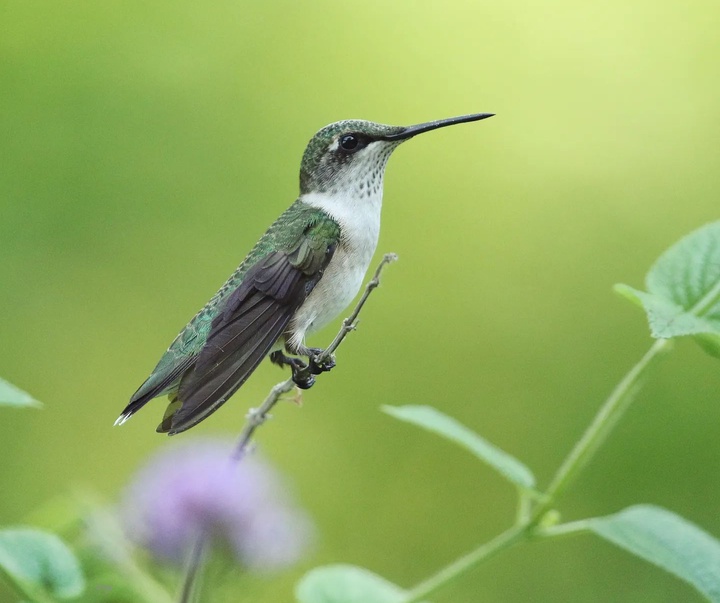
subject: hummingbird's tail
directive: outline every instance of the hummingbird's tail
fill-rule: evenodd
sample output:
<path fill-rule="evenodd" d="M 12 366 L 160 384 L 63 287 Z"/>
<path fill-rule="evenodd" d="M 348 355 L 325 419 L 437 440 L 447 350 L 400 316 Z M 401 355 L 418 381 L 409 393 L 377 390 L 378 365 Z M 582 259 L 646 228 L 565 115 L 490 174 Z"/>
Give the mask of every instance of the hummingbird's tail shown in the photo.
<path fill-rule="evenodd" d="M 272 298 L 258 292 L 247 297 L 237 313 L 228 317 L 220 315 L 213 324 L 213 330 L 202 353 L 192 367 L 182 375 L 176 393 L 172 394 L 164 418 L 157 431 L 173 435 L 189 429 L 215 411 L 241 387 L 281 337 L 286 328 L 294 308 L 280 305 Z"/>
<path fill-rule="evenodd" d="M 162 395 L 176 391 L 183 373 L 187 371 L 193 364 L 193 357 L 187 357 L 186 359 L 171 366 L 163 367 L 163 360 L 156 368 L 151 375 L 138 389 L 131 398 L 128 404 L 113 425 L 121 425 L 125 422 L 148 402 L 153 399 Z"/>

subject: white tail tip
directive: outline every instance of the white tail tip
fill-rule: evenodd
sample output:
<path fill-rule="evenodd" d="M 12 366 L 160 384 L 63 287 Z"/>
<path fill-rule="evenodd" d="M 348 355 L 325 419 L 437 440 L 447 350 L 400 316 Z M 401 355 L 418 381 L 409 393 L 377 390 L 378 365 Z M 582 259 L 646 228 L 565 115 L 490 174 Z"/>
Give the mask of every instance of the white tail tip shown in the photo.
<path fill-rule="evenodd" d="M 128 414 L 122 413 L 114 423 L 114 426 L 118 426 L 123 424 L 133 415 L 130 413 L 126 413 Z"/>

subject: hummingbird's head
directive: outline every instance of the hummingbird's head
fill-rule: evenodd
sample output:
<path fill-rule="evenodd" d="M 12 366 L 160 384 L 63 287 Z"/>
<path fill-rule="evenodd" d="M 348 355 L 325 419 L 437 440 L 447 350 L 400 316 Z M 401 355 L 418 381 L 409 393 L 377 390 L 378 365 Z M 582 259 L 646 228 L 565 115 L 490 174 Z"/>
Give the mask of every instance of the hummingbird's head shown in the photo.
<path fill-rule="evenodd" d="M 302 159 L 300 177 L 300 194 L 319 192 L 343 192 L 359 186 L 368 193 L 376 191 L 381 187 L 386 164 L 393 150 L 403 142 L 420 133 L 450 125 L 483 119 L 493 114 L 473 114 L 411 126 L 393 126 L 361 120 L 346 120 L 333 123 L 319 130 L 309 142 Z"/>

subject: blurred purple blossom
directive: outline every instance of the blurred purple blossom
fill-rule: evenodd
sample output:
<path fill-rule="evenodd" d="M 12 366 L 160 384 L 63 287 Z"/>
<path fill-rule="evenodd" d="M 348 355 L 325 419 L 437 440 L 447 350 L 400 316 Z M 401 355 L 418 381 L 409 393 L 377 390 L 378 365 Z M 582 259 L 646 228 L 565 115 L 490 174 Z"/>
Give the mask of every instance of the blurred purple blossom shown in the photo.
<path fill-rule="evenodd" d="M 220 541 L 229 548 L 240 563 L 252 569 L 270 570 L 291 564 L 299 558 L 312 536 L 312 525 L 306 514 L 294 505 L 278 474 L 265 462 L 253 456 L 246 456 L 239 462 L 230 461 L 232 443 L 222 440 L 197 440 L 166 448 L 157 454 L 136 474 L 126 490 L 121 506 L 121 519 L 129 538 L 134 542 L 148 549 L 159 558 L 176 562 L 184 561 L 200 530 L 206 530 L 216 542 Z"/>

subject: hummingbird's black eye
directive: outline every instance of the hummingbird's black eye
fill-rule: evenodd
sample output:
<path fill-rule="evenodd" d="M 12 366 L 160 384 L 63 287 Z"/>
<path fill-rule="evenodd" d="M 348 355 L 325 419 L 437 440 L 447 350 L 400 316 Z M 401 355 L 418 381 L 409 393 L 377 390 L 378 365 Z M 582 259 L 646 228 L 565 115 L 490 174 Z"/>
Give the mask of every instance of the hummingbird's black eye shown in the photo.
<path fill-rule="evenodd" d="M 339 142 L 342 149 L 346 151 L 351 151 L 356 150 L 359 144 L 359 139 L 356 135 L 352 134 L 346 134 L 341 137 Z"/>

